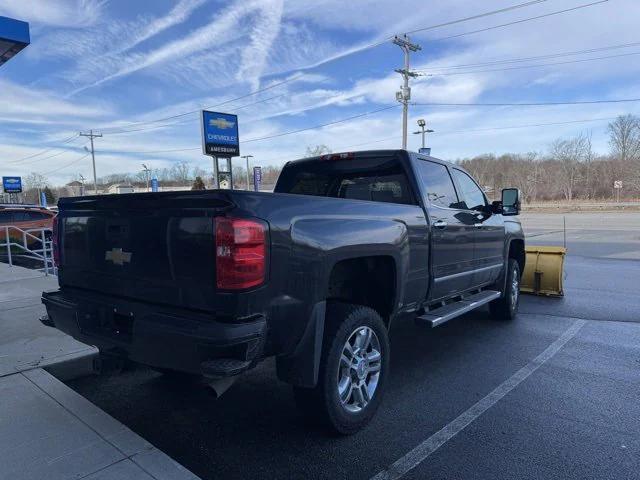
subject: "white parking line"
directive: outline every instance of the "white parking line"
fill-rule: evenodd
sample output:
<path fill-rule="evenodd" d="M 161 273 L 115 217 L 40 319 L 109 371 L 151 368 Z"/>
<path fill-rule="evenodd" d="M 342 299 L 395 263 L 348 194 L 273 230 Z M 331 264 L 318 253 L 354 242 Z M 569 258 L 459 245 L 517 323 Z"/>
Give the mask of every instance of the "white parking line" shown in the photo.
<path fill-rule="evenodd" d="M 586 322 L 585 320 L 576 320 L 565 332 L 539 355 L 491 392 L 439 431 L 435 433 L 412 450 L 392 464 L 389 468 L 378 473 L 370 480 L 384 480 L 399 479 L 418 465 L 452 438 L 468 426 L 487 410 L 499 401 L 550 359 L 570 340 L 574 337 Z"/>

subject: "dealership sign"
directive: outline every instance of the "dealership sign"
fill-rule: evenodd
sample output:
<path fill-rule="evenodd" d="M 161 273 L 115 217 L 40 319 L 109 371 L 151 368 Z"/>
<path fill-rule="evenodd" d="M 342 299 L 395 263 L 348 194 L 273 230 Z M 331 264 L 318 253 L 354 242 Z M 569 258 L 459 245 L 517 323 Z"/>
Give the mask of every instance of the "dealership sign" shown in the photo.
<path fill-rule="evenodd" d="M 203 153 L 207 155 L 221 157 L 232 157 L 239 156 L 239 140 L 237 116 L 232 114 L 213 112 L 203 110 L 202 117 Z"/>
<path fill-rule="evenodd" d="M 13 176 L 2 177 L 3 189 L 5 193 L 22 193 L 22 186 L 21 177 Z"/>

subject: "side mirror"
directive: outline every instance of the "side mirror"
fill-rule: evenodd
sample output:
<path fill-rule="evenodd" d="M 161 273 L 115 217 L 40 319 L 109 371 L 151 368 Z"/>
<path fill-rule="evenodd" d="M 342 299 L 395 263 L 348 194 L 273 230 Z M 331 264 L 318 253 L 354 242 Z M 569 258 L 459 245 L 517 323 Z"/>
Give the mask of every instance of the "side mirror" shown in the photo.
<path fill-rule="evenodd" d="M 520 200 L 520 194 L 519 189 L 515 188 L 507 188 L 502 190 L 502 215 L 506 216 L 510 216 L 519 215 L 521 207 Z"/>

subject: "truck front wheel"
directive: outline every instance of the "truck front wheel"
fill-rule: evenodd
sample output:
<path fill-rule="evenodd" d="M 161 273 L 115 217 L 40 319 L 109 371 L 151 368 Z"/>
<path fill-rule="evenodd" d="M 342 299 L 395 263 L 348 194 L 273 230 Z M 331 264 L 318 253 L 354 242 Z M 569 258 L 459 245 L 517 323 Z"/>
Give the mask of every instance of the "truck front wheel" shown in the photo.
<path fill-rule="evenodd" d="M 379 314 L 374 310 L 368 307 L 343 303 L 331 303 L 327 305 L 326 324 L 318 382 L 314 389 L 294 387 L 294 393 L 298 407 L 311 419 L 317 419 L 339 434 L 352 434 L 364 427 L 372 418 L 380 404 L 388 375 L 390 350 L 387 329 Z"/>
<path fill-rule="evenodd" d="M 491 315 L 495 318 L 500 319 L 511 320 L 516 317 L 518 310 L 520 294 L 520 286 L 521 274 L 518 262 L 514 259 L 510 258 L 507 265 L 507 271 L 506 276 L 505 289 L 502 296 L 489 304 Z"/>

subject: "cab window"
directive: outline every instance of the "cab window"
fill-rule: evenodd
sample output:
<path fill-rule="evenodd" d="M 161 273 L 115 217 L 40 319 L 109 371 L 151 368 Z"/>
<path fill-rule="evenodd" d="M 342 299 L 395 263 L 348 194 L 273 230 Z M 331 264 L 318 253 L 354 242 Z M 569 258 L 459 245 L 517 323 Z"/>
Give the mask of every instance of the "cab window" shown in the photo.
<path fill-rule="evenodd" d="M 452 173 L 460 188 L 461 201 L 463 204 L 463 208 L 471 210 L 476 210 L 481 209 L 486 206 L 486 200 L 483 192 L 469 175 L 462 171 L 457 169 L 452 169 Z"/>
<path fill-rule="evenodd" d="M 460 208 L 459 200 L 453 183 L 446 166 L 438 163 L 425 160 L 417 160 L 417 172 L 420 180 L 426 193 L 426 201 L 432 205 L 447 208 Z"/>

